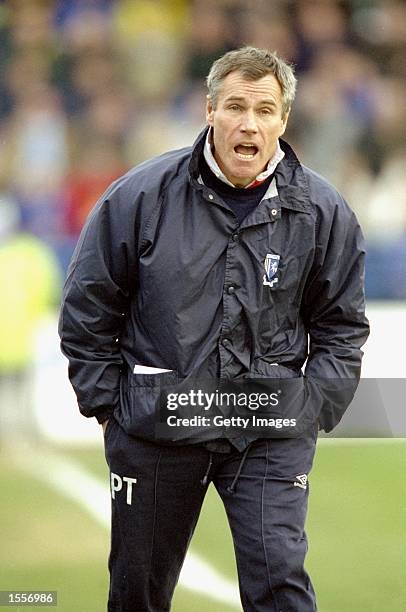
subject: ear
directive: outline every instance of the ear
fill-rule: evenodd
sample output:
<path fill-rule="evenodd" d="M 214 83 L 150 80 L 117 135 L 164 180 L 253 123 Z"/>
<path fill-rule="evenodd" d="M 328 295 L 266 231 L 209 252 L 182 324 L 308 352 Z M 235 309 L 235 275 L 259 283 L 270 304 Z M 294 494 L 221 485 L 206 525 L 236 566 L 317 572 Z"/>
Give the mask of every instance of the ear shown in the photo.
<path fill-rule="evenodd" d="M 289 109 L 281 120 L 281 127 L 279 136 L 281 136 L 285 133 L 289 116 L 290 112 L 290 109 Z"/>
<path fill-rule="evenodd" d="M 209 96 L 207 96 L 206 111 L 206 118 L 207 124 L 212 127 L 213 127 L 214 119 L 214 109 L 211 101 Z"/>

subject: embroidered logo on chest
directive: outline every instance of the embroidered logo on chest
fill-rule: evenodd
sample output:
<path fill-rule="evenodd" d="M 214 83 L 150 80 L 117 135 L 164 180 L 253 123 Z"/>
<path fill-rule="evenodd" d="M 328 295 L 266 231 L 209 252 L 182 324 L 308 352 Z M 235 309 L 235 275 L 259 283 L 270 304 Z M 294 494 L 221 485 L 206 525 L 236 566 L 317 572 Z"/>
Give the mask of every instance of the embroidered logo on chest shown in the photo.
<path fill-rule="evenodd" d="M 270 254 L 268 253 L 264 261 L 265 273 L 263 277 L 263 285 L 272 287 L 278 282 L 278 278 L 276 276 L 278 270 L 280 259 L 280 255 Z"/>

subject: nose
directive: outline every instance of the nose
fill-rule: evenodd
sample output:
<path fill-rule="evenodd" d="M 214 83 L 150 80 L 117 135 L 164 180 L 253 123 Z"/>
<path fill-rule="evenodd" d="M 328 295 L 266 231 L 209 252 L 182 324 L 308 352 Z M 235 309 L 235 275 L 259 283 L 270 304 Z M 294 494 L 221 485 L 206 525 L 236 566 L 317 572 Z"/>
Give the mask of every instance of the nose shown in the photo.
<path fill-rule="evenodd" d="M 255 114 L 253 111 L 248 111 L 244 114 L 241 129 L 244 132 L 252 133 L 256 133 L 258 128 L 257 129 L 257 124 Z"/>

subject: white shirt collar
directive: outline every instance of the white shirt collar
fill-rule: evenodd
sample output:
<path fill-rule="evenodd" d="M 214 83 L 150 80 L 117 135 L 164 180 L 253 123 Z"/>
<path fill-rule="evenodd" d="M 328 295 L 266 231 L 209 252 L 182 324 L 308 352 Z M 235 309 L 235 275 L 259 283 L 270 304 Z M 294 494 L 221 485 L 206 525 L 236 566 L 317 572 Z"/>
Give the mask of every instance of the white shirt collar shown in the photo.
<path fill-rule="evenodd" d="M 228 185 L 234 187 L 235 187 L 227 178 L 220 169 L 212 153 L 211 146 L 211 138 L 212 128 L 210 127 L 207 134 L 204 149 L 204 157 L 209 167 L 215 175 L 218 178 Z M 246 188 L 250 187 L 256 181 L 262 182 L 275 171 L 276 167 L 283 158 L 285 154 L 281 148 L 278 139 L 276 150 L 273 156 L 269 161 L 266 169 L 255 178 Z"/>

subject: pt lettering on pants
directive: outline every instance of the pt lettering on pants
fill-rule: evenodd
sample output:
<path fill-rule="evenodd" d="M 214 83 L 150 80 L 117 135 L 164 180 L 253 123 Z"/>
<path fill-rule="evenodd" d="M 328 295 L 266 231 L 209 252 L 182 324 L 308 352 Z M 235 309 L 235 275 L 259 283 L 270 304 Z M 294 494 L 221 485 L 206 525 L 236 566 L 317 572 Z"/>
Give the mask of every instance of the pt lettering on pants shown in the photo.
<path fill-rule="evenodd" d="M 125 476 L 121 477 L 117 474 L 111 472 L 111 496 L 114 501 L 116 498 L 116 493 L 123 491 L 123 483 L 126 483 L 126 502 L 128 505 L 132 505 L 132 494 L 133 486 L 137 481 L 137 479 Z"/>

